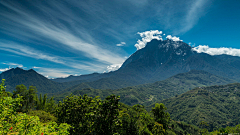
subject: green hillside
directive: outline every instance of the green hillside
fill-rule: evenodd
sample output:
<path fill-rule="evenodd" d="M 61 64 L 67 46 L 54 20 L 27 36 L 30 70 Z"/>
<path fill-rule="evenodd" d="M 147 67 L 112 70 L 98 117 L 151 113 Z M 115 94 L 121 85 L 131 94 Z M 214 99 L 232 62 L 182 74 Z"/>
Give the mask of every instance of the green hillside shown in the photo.
<path fill-rule="evenodd" d="M 219 85 L 207 87 L 202 87 L 196 88 L 185 93 L 172 98 L 161 101 L 167 106 L 167 110 L 170 114 L 172 119 L 178 121 L 184 121 L 190 124 L 199 125 L 200 122 L 204 121 L 208 123 L 208 130 L 213 130 L 215 126 L 215 128 L 220 127 L 233 126 L 239 124 L 240 120 L 240 83 L 232 83 L 234 84 L 223 85 Z M 147 108 L 150 110 L 153 105 Z"/>

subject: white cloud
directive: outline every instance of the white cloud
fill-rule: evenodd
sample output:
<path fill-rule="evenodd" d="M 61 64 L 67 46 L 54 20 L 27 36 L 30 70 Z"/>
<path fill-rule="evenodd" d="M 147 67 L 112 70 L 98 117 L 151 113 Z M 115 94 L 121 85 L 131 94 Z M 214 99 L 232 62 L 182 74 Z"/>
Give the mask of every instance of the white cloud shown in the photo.
<path fill-rule="evenodd" d="M 122 65 L 123 64 L 112 64 L 114 65 L 107 66 L 107 72 L 115 71 L 119 69 Z M 105 72 L 106 72 L 106 71 L 105 70 Z"/>
<path fill-rule="evenodd" d="M 206 53 L 210 55 L 221 55 L 223 54 L 235 56 L 240 56 L 240 49 L 230 48 L 223 47 L 219 48 L 211 48 L 207 45 L 200 45 L 198 46 L 193 48 L 193 50 L 199 53 Z"/>
<path fill-rule="evenodd" d="M 181 38 L 175 36 L 171 37 L 173 36 L 169 35 L 165 38 L 170 39 L 174 41 L 184 41 L 179 39 Z"/>
<path fill-rule="evenodd" d="M 38 67 L 34 66 L 33 68 L 35 69 L 40 68 L 42 67 Z"/>
<path fill-rule="evenodd" d="M 121 44 L 116 44 L 116 46 L 123 46 L 127 43 L 124 42 L 119 43 Z"/>
<path fill-rule="evenodd" d="M 136 43 L 135 46 L 137 49 L 138 50 L 144 48 L 148 42 L 150 42 L 152 39 L 163 40 L 161 35 L 162 33 L 162 31 L 154 30 L 149 30 L 151 31 L 140 32 L 136 33 L 139 34 L 142 38 L 142 39 L 137 41 L 137 45 Z"/>
<path fill-rule="evenodd" d="M 0 69 L 0 72 L 3 72 L 8 70 L 12 68 L 3 68 L 5 69 Z"/>
<path fill-rule="evenodd" d="M 62 69 L 50 68 L 44 68 L 42 67 L 38 69 L 38 72 L 48 78 L 58 78 L 67 77 L 73 73 L 71 70 Z"/>

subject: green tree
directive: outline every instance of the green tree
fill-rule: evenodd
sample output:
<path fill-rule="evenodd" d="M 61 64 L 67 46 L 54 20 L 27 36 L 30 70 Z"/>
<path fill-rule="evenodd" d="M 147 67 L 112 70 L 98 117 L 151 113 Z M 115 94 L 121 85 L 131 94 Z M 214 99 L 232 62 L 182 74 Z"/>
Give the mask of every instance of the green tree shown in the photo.
<path fill-rule="evenodd" d="M 32 86 L 29 86 L 29 88 L 27 91 L 27 87 L 25 85 L 21 84 L 22 85 L 17 85 L 16 87 L 16 91 L 13 91 L 13 97 L 15 98 L 18 96 L 16 95 L 22 96 L 22 102 L 21 100 L 22 107 L 17 109 L 19 110 L 17 111 L 23 112 L 27 112 L 31 109 L 34 109 L 35 107 L 35 105 L 37 100 L 36 96 L 37 98 L 37 91 L 36 87 Z"/>
<path fill-rule="evenodd" d="M 168 129 L 168 125 L 170 120 L 170 114 L 164 111 L 167 109 L 164 105 L 165 104 L 159 103 L 161 104 L 156 103 L 154 108 L 152 108 L 152 112 L 154 115 L 155 121 L 158 122 L 158 123 L 163 125 L 163 129 L 166 130 Z"/>
<path fill-rule="evenodd" d="M 111 95 L 112 96 L 108 96 L 106 99 L 101 102 L 100 103 L 98 109 L 97 107 L 97 111 L 98 113 L 94 116 L 96 116 L 96 120 L 94 123 L 95 132 L 98 134 L 111 135 L 115 133 L 117 133 L 117 131 L 120 125 L 120 121 L 118 117 L 119 115 L 119 102 L 120 98 L 119 96 Z"/>
<path fill-rule="evenodd" d="M 93 132 L 94 130 L 93 126 L 96 113 L 97 113 L 98 105 L 98 104 L 100 101 L 100 100 L 97 96 L 96 98 L 88 97 L 87 95 L 81 96 L 74 96 L 70 95 L 72 96 L 67 96 L 63 101 L 58 103 L 55 114 L 58 120 L 58 123 L 67 123 L 71 125 L 70 133 L 73 134 L 89 134 Z"/>

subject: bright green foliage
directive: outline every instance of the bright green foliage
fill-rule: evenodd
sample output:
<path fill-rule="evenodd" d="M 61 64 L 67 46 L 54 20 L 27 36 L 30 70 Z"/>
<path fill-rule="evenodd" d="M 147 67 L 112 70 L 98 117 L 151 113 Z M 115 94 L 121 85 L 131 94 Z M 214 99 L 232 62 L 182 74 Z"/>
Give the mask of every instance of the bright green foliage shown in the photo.
<path fill-rule="evenodd" d="M 155 121 L 163 125 L 163 129 L 167 130 L 168 129 L 168 125 L 170 120 L 170 114 L 166 112 L 165 112 L 167 108 L 163 105 L 165 104 L 159 103 L 161 104 L 156 103 L 154 108 L 152 108 L 152 111 L 154 115 Z"/>
<path fill-rule="evenodd" d="M 10 97 L 5 97 L 0 99 L 0 134 L 11 134 L 9 133 L 16 134 L 31 134 L 37 135 L 42 133 L 47 134 L 53 133 L 58 134 L 68 134 L 68 130 L 70 126 L 64 123 L 59 126 L 54 122 L 49 123 L 45 125 L 46 124 L 42 124 L 37 116 L 30 116 L 24 113 L 18 113 L 16 112 L 16 108 L 20 103 L 20 98 L 17 98 L 13 99 Z"/>
<path fill-rule="evenodd" d="M 5 87 L 6 87 L 4 82 L 5 80 L 6 79 L 2 79 L 2 81 L 0 85 L 0 93 L 1 95 L 4 91 L 5 93 Z"/>
<path fill-rule="evenodd" d="M 40 95 L 38 99 L 36 92 L 36 87 L 30 87 L 27 89 L 24 85 L 17 86 L 13 96 L 14 98 L 8 96 L 9 94 L 4 95 L 5 91 L 4 82 L 1 83 L 0 107 L 1 117 L 0 126 L 1 134 L 7 134 L 11 133 L 16 134 L 68 134 L 68 132 L 71 134 L 102 134 L 106 135 L 119 134 L 144 135 L 159 135 L 164 134 L 172 135 L 179 134 L 183 135 L 194 134 L 212 134 L 207 131 L 206 127 L 211 126 L 211 124 L 202 122 L 201 125 L 203 125 L 202 130 L 192 125 L 177 121 L 170 120 L 170 115 L 166 112 L 166 108 L 163 103 L 157 104 L 152 109 L 152 113 L 147 112 L 144 106 L 137 104 L 131 107 L 119 102 L 120 100 L 119 96 L 112 95 L 103 100 L 98 97 L 93 98 L 86 95 L 82 96 L 68 96 L 56 106 L 53 97 L 48 99 L 46 93 L 44 96 Z M 239 128 L 227 127 L 214 133 L 229 133 L 238 131 Z M 207 96 L 210 94 L 202 90 L 196 94 Z M 86 89 L 86 91 L 92 91 L 92 89 Z M 28 113 L 26 114 L 21 112 L 23 111 Z M 175 97 L 179 98 L 180 96 Z"/>
<path fill-rule="evenodd" d="M 18 97 L 20 96 L 18 94 L 16 98 L 2 96 L 3 92 L 2 91 L 4 87 L 3 82 L 0 86 L 1 90 L 0 97 L 0 134 L 18 134 L 23 135 L 21 134 L 32 135 L 39 135 L 43 133 L 44 134 L 59 134 L 57 135 L 64 134 L 69 134 L 67 130 L 71 127 L 67 124 L 63 123 L 59 126 L 54 122 L 49 123 L 45 124 L 42 124 L 37 116 L 30 116 L 24 113 L 18 112 L 17 111 L 17 107 L 18 109 L 20 105 L 21 106 L 22 97 Z"/>
<path fill-rule="evenodd" d="M 2 79 L 2 81 L 0 85 L 0 98 L 3 97 L 12 96 L 12 93 L 4 91 L 6 90 L 5 81 L 5 79 Z"/>
<path fill-rule="evenodd" d="M 225 135 L 230 134 L 240 134 L 240 124 L 234 127 L 229 127 L 229 126 L 225 128 L 221 128 L 218 130 L 217 130 L 210 132 L 210 135 L 218 135 L 223 134 L 221 135 L 227 134 Z"/>

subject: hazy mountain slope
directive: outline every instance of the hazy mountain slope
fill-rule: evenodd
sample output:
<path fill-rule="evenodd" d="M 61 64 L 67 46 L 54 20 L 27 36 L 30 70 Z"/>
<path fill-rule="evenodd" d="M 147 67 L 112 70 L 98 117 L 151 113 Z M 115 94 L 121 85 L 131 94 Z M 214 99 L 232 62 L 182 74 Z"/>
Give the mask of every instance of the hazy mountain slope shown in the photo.
<path fill-rule="evenodd" d="M 103 78 L 109 77 L 110 74 L 104 73 L 103 74 L 97 73 L 91 73 L 93 74 L 89 74 L 77 76 L 70 75 L 70 76 L 65 78 L 61 78 L 51 79 L 53 81 L 62 83 L 64 82 L 79 81 L 88 82 L 97 80 Z"/>
<path fill-rule="evenodd" d="M 185 93 L 172 98 L 161 101 L 168 108 L 167 110 L 170 114 L 172 119 L 178 121 L 184 121 L 190 124 L 198 125 L 202 121 L 208 122 L 210 126 L 209 128 L 218 126 L 222 127 L 235 125 L 239 124 L 240 120 L 240 83 L 236 83 L 232 84 L 216 86 L 204 87 L 196 88 Z M 151 107 L 147 107 L 150 109 L 153 105 Z"/>
<path fill-rule="evenodd" d="M 0 74 L 1 78 L 1 79 L 5 79 L 6 86 L 6 90 L 11 92 L 16 89 L 14 88 L 18 85 L 23 84 L 28 87 L 32 85 L 32 86 L 36 86 L 38 93 L 52 93 L 63 90 L 64 89 L 73 85 L 75 85 L 75 82 L 64 83 L 60 83 L 54 82 L 39 74 L 35 71 L 31 69 L 29 70 L 24 70 L 20 68 L 14 68 L 16 69 L 11 69 Z"/>
<path fill-rule="evenodd" d="M 79 95 L 87 94 L 94 97 L 95 96 L 99 96 L 102 98 L 104 98 L 109 95 L 112 94 L 120 95 L 121 99 L 121 103 L 122 102 L 129 105 L 140 104 L 149 105 L 157 101 L 172 97 L 178 94 L 184 93 L 185 92 L 195 87 L 204 86 L 208 86 L 218 84 L 225 84 L 230 83 L 235 81 L 221 77 L 216 76 L 212 74 L 208 73 L 204 71 L 199 71 L 193 70 L 187 73 L 182 73 L 174 76 L 163 81 L 161 81 L 150 84 L 135 86 L 123 88 L 115 90 L 111 90 L 109 89 L 105 90 L 88 88 L 82 89 L 78 89 L 78 87 L 75 87 L 72 92 L 74 94 L 81 94 Z M 58 97 L 59 100 L 70 94 L 70 92 L 66 92 L 68 93 L 60 94 Z M 84 87 L 90 86 L 85 83 L 83 83 Z"/>
<path fill-rule="evenodd" d="M 225 61 L 232 66 L 239 69 L 240 65 L 240 57 L 236 56 L 226 55 L 216 55 L 214 56 L 220 59 Z"/>

